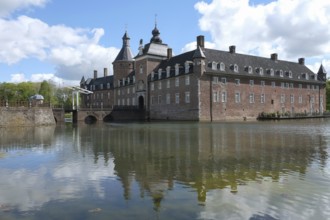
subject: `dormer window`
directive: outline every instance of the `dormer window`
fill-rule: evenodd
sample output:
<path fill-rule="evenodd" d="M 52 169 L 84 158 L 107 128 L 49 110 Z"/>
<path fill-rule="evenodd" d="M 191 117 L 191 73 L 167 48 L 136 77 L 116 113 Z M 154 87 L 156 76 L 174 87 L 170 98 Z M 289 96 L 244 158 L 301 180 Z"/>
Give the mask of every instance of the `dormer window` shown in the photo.
<path fill-rule="evenodd" d="M 213 61 L 212 64 L 212 70 L 217 70 L 217 63 Z"/>
<path fill-rule="evenodd" d="M 222 61 L 220 64 L 220 71 L 225 71 L 225 65 Z"/>
<path fill-rule="evenodd" d="M 279 73 L 280 77 L 283 77 L 283 70 L 279 70 Z"/>
<path fill-rule="evenodd" d="M 274 69 L 270 68 L 272 69 L 270 69 L 267 71 L 270 76 L 274 76 Z"/>
<path fill-rule="evenodd" d="M 171 70 L 170 66 L 167 66 L 166 69 L 166 76 L 167 78 L 170 77 L 170 68 Z"/>
<path fill-rule="evenodd" d="M 162 69 L 159 69 L 158 72 L 158 79 L 161 79 Z"/>
<path fill-rule="evenodd" d="M 252 67 L 251 66 L 247 66 L 246 68 L 245 66 L 245 70 L 250 74 L 252 74 Z"/>
<path fill-rule="evenodd" d="M 305 79 L 308 80 L 309 80 L 309 74 L 307 73 L 305 73 Z"/>
<path fill-rule="evenodd" d="M 259 67 L 260 68 L 256 68 L 256 72 L 260 74 L 258 75 L 263 75 L 263 68 Z"/>
<path fill-rule="evenodd" d="M 176 64 L 175 67 L 175 74 L 176 76 L 179 75 L 179 64 Z"/>
<path fill-rule="evenodd" d="M 231 69 L 235 72 L 237 73 L 239 71 L 238 66 L 237 64 L 233 64 L 232 66 L 231 64 Z"/>
<path fill-rule="evenodd" d="M 292 75 L 292 71 L 289 71 L 288 74 L 289 78 L 290 78 L 294 77 Z"/>
<path fill-rule="evenodd" d="M 107 83 L 107 89 L 110 89 L 110 83 Z"/>
<path fill-rule="evenodd" d="M 151 72 L 151 80 L 154 80 L 154 72 Z"/>
<path fill-rule="evenodd" d="M 185 73 L 189 73 L 189 70 L 190 66 L 188 62 L 185 62 Z"/>

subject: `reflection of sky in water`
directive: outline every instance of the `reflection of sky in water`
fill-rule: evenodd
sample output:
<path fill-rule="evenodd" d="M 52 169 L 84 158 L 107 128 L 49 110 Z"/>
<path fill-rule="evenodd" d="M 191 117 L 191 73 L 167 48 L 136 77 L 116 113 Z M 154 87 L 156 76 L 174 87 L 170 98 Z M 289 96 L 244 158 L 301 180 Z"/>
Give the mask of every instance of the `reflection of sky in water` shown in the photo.
<path fill-rule="evenodd" d="M 46 212 L 55 210 L 65 216 L 72 216 L 85 210 L 86 216 L 91 215 L 88 211 L 100 206 L 103 211 L 97 214 L 100 219 L 138 219 L 259 219 L 263 217 L 267 219 L 327 219 L 330 215 L 330 169 L 328 156 L 330 152 L 330 127 L 327 123 L 309 122 L 307 127 L 300 121 L 295 123 L 283 122 L 279 123 L 203 124 L 190 123 L 127 124 L 111 126 L 68 128 L 38 130 L 33 132 L 33 138 L 24 145 L 24 140 L 27 136 L 24 132 L 18 133 L 21 141 L 16 141 L 17 145 L 10 145 L 10 141 L 2 139 L 0 143 L 0 217 L 1 220 L 1 205 L 7 205 L 19 211 L 29 211 L 42 210 Z M 36 219 L 46 219 L 42 215 Z M 2 134 L 0 128 L 0 137 L 8 135 Z M 95 215 L 85 219 L 94 219 Z M 67 211 L 65 206 L 71 206 Z"/>
<path fill-rule="evenodd" d="M 35 209 L 52 200 L 64 200 L 82 197 L 89 191 L 93 191 L 100 198 L 104 197 L 104 189 L 101 182 L 114 176 L 114 168 L 113 159 L 110 158 L 106 165 L 99 163 L 95 164 L 92 157 L 87 156 L 83 158 L 64 143 L 60 146 L 67 146 L 60 149 L 55 147 L 51 149 L 35 148 L 27 148 L 3 151 L 3 157 L 0 161 L 0 204 L 5 204 L 16 208 L 21 211 L 26 211 Z"/>

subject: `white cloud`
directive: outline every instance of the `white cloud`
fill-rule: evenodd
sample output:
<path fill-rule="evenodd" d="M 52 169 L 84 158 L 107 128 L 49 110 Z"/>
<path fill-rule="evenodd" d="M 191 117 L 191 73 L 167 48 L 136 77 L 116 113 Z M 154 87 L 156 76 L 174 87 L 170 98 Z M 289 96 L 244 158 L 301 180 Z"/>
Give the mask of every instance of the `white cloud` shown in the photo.
<path fill-rule="evenodd" d="M 49 1 L 47 0 L 1 0 L 0 3 L 0 17 L 8 16 L 15 11 L 26 8 L 33 7 L 33 6 L 42 7 Z"/>
<path fill-rule="evenodd" d="M 59 77 L 52 73 L 39 73 L 33 74 L 29 77 L 25 77 L 27 76 L 23 73 L 17 73 L 15 74 L 11 74 L 11 78 L 10 82 L 14 83 L 27 82 L 27 81 L 32 82 L 36 82 L 49 81 L 53 83 L 54 85 L 58 85 L 59 87 L 68 86 L 75 86 L 79 84 L 80 80 L 67 80 Z"/>
<path fill-rule="evenodd" d="M 14 64 L 20 62 L 21 60 L 33 57 L 43 61 L 47 61 L 55 66 L 55 76 L 68 80 L 80 80 L 83 75 L 91 75 L 94 69 L 107 67 L 111 75 L 112 68 L 111 64 L 120 50 L 112 47 L 107 48 L 100 45 L 99 42 L 104 33 L 104 29 L 87 29 L 73 28 L 62 25 L 57 25 L 51 26 L 38 19 L 31 18 L 26 16 L 21 16 L 13 20 L 0 19 L 0 43 L 0 62 L 7 64 Z"/>
<path fill-rule="evenodd" d="M 253 54 L 268 57 L 270 54 L 275 52 L 279 54 L 279 59 L 287 59 L 295 61 L 300 57 L 323 57 L 330 52 L 330 1 L 316 0 L 279 0 L 266 4 L 253 6 L 249 4 L 249 0 L 214 0 L 209 3 L 202 1 L 195 4 L 195 8 L 202 16 L 199 21 L 199 25 L 202 30 L 210 33 L 216 48 L 219 49 L 227 50 L 229 45 L 236 45 L 238 52 Z"/>

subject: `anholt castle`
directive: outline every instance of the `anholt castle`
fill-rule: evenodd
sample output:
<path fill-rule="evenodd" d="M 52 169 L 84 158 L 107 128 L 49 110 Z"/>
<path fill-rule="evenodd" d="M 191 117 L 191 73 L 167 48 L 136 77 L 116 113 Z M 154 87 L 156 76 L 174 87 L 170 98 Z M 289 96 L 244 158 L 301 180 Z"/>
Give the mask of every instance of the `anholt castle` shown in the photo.
<path fill-rule="evenodd" d="M 305 58 L 299 58 L 297 62 L 286 61 L 278 59 L 278 53 L 271 54 L 268 58 L 236 53 L 236 46 L 230 46 L 228 51 L 209 49 L 205 47 L 204 36 L 197 36 L 197 49 L 174 56 L 170 47 L 161 40 L 159 29 L 155 26 L 149 43 L 145 44 L 140 40 L 138 55 L 133 56 L 130 47 L 130 39 L 127 32 L 124 34 L 122 48 L 113 63 L 113 75 L 108 75 L 108 70 L 104 68 L 104 73 L 100 78 L 95 70 L 94 77 L 86 79 L 82 77 L 80 87 L 91 91 L 93 94 L 82 94 L 82 107 L 94 109 L 110 108 L 117 111 L 128 109 L 142 111 L 144 119 L 157 120 L 184 120 L 205 121 L 238 120 L 255 119 L 261 115 L 271 114 L 276 115 L 306 115 L 321 114 L 325 111 L 326 95 L 325 91 L 326 77 L 326 72 L 322 64 L 316 74 L 305 66 Z"/>

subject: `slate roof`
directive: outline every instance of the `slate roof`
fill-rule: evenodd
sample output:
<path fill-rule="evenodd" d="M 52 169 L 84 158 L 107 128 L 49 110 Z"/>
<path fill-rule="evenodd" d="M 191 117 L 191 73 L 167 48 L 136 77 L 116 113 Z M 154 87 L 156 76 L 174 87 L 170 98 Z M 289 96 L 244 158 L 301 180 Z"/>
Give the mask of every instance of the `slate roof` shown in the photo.
<path fill-rule="evenodd" d="M 110 83 L 110 88 L 113 88 L 113 75 L 109 75 L 111 76 L 100 77 L 95 79 L 93 78 L 88 78 L 82 86 L 86 86 L 85 88 L 89 90 L 91 90 L 90 86 L 93 85 L 95 85 L 95 90 L 97 90 L 101 89 L 100 86 L 102 83 L 103 85 L 103 89 L 107 89 L 107 84 Z"/>
<path fill-rule="evenodd" d="M 297 62 L 293 62 L 268 58 L 236 53 L 230 53 L 229 51 L 225 51 L 210 49 L 201 49 L 199 46 L 196 50 L 184 53 L 167 60 L 162 61 L 161 63 L 155 71 L 156 76 L 160 67 L 164 73 L 167 66 L 171 66 L 171 72 L 170 76 L 173 76 L 174 66 L 179 63 L 180 67 L 180 75 L 184 70 L 184 64 L 187 60 L 192 62 L 195 58 L 204 58 L 205 62 L 205 70 L 207 74 L 221 75 L 222 74 L 231 74 L 241 76 L 270 78 L 277 79 L 301 81 L 306 81 L 306 75 L 308 73 L 309 81 L 314 82 L 321 82 L 317 80 L 317 75 L 306 66 Z M 225 71 L 220 71 L 220 68 L 212 69 L 212 61 L 218 64 L 223 63 L 225 66 Z M 238 66 L 238 72 L 234 72 L 234 65 Z M 248 69 L 249 65 L 252 69 L 252 74 L 248 73 Z M 269 74 L 271 69 L 274 71 L 274 75 Z M 258 73 L 262 67 L 263 74 Z M 280 71 L 283 71 L 283 76 L 280 76 Z M 163 74 L 162 78 L 165 77 L 166 73 Z M 159 78 L 157 77 L 153 79 Z"/>
<path fill-rule="evenodd" d="M 123 39 L 123 44 L 121 49 L 119 53 L 114 61 L 133 61 L 133 55 L 130 48 L 129 41 L 130 39 L 126 31 L 125 33 L 122 39 Z"/>

